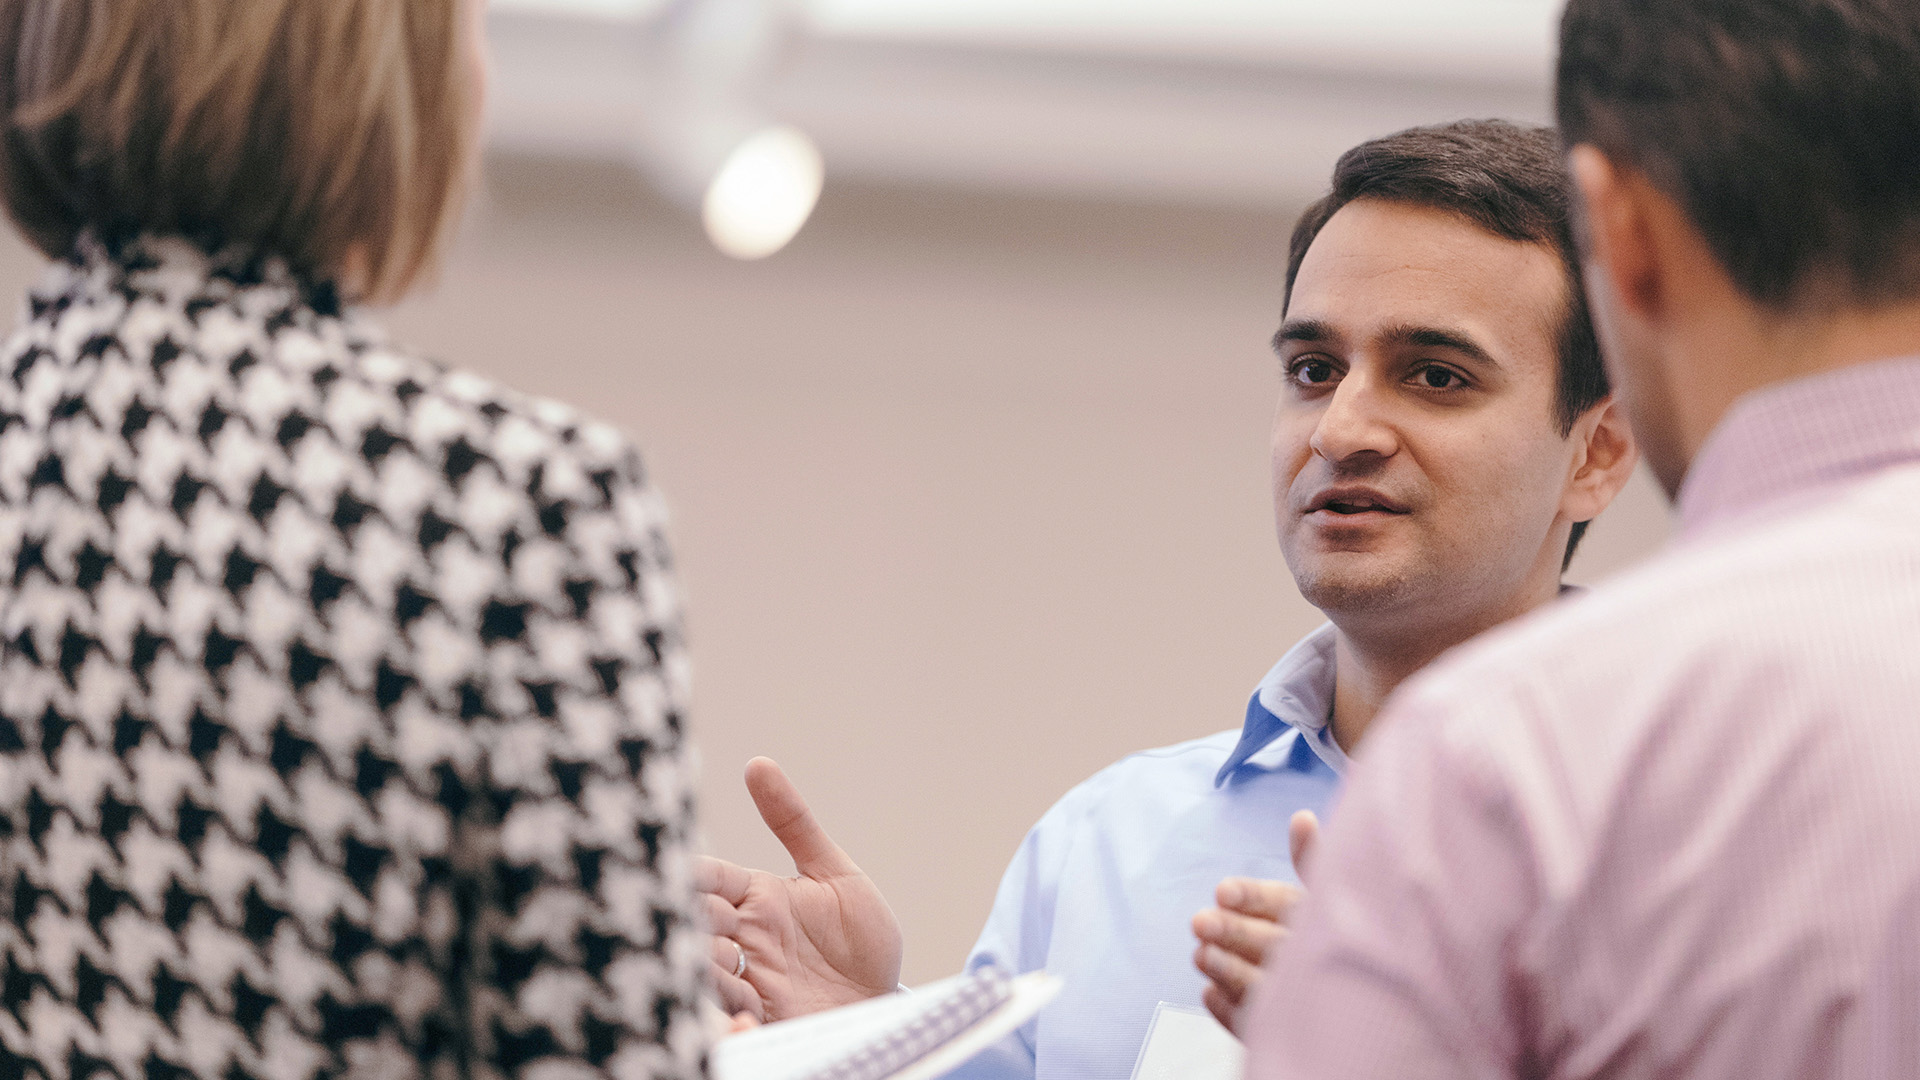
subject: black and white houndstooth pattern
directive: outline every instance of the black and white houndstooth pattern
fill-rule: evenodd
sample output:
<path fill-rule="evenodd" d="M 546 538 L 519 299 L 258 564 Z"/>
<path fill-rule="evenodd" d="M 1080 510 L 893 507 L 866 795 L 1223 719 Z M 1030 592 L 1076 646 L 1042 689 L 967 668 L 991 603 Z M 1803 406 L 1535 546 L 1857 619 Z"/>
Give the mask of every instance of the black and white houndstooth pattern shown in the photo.
<path fill-rule="evenodd" d="M 681 723 L 686 672 L 660 511 L 624 438 L 565 409 L 406 358 L 275 263 L 206 256 L 182 241 L 145 240 L 109 249 L 96 242 L 53 270 L 0 355 L 0 918 L 0 1079 L 299 1080 L 310 1077 L 693 1077 L 703 1070 L 704 1040 L 694 1009 L 705 957 L 689 912 L 690 775 Z"/>

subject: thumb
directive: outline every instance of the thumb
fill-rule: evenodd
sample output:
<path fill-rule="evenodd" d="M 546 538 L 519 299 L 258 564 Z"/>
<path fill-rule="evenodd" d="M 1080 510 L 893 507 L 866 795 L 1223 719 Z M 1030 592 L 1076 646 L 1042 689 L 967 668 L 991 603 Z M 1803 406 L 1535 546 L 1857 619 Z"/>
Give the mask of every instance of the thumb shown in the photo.
<path fill-rule="evenodd" d="M 1289 832 L 1291 855 L 1296 874 L 1303 885 L 1309 885 L 1310 864 L 1317 845 L 1320 826 L 1316 815 L 1311 810 L 1300 810 L 1291 816 Z"/>
<path fill-rule="evenodd" d="M 789 853 L 799 874 L 811 878 L 826 878 L 857 872 L 857 868 L 846 854 L 822 829 L 794 784 L 774 761 L 765 757 L 757 757 L 748 762 L 745 777 L 746 786 L 763 820 Z"/>

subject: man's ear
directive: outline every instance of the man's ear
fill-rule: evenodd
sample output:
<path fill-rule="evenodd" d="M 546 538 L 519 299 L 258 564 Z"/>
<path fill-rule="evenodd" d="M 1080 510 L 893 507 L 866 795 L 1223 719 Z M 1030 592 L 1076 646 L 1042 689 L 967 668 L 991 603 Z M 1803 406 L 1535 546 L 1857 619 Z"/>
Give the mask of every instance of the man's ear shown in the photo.
<path fill-rule="evenodd" d="M 1624 314 L 1640 321 L 1657 321 L 1668 299 L 1661 248 L 1657 241 L 1649 197 L 1653 190 L 1638 173 L 1620 167 L 1592 144 L 1579 144 L 1569 151 L 1569 169 L 1581 202 L 1585 253 L 1590 275 L 1596 270 L 1604 276 Z"/>
<path fill-rule="evenodd" d="M 1612 396 L 1579 417 L 1570 436 L 1576 451 L 1560 510 L 1571 521 L 1590 521 L 1606 509 L 1628 482 L 1638 462 L 1638 450 L 1623 410 Z"/>

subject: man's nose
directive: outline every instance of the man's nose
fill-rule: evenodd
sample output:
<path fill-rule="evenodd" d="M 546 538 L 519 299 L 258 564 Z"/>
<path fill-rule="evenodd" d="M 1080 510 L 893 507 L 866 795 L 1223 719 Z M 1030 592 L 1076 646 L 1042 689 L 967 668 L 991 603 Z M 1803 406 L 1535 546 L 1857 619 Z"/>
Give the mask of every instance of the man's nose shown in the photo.
<path fill-rule="evenodd" d="M 1309 444 L 1316 454 L 1331 462 L 1342 462 L 1364 454 L 1391 456 L 1398 448 L 1397 434 L 1390 420 L 1386 392 L 1367 377 L 1350 373 L 1334 391 L 1315 427 Z"/>

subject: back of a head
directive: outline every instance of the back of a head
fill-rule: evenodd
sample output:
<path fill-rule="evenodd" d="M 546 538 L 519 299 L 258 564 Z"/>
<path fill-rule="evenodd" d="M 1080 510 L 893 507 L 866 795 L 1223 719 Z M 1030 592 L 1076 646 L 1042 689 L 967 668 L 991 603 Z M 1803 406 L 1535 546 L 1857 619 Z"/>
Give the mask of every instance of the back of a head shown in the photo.
<path fill-rule="evenodd" d="M 1910 0 L 1570 0 L 1563 18 L 1558 81 L 1558 121 L 1569 144 L 1587 143 L 1640 173 L 1682 207 L 1740 290 L 1761 305 L 1780 311 L 1878 305 L 1920 297 L 1920 5 Z"/>
<path fill-rule="evenodd" d="M 15 223 L 48 255 L 61 258 L 85 232 L 108 239 L 148 233 L 184 236 L 206 247 L 237 247 L 284 259 L 302 274 L 330 280 L 351 266 L 365 296 L 395 297 L 430 264 L 464 187 L 478 86 L 464 51 L 467 3 L 457 0 L 0 0 L 0 192 Z"/>

